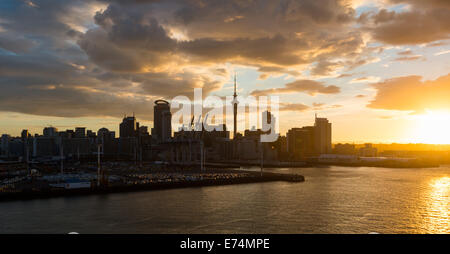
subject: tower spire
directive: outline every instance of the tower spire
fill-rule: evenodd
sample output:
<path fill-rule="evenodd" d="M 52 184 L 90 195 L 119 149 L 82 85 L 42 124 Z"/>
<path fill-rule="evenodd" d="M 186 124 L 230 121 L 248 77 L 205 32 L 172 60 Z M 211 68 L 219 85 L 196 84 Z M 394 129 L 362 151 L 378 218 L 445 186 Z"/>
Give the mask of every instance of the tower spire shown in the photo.
<path fill-rule="evenodd" d="M 237 87 L 236 78 L 236 71 L 234 74 L 234 95 L 232 96 L 236 97 L 237 95 L 236 91 Z"/>
<path fill-rule="evenodd" d="M 236 138 L 237 132 L 237 108 L 238 104 L 237 97 L 237 91 L 236 93 L 237 87 L 236 77 L 236 73 L 235 71 L 234 78 L 234 84 L 233 107 L 233 112 L 234 120 L 233 124 L 234 126 L 233 135 L 233 139 Z"/>

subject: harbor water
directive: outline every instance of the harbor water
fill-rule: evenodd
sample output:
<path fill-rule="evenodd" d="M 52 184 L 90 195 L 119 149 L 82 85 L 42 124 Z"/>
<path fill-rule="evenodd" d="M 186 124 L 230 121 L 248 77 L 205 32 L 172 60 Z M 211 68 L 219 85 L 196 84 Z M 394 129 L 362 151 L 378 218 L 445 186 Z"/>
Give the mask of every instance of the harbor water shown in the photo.
<path fill-rule="evenodd" d="M 306 181 L 301 183 L 277 182 L 259 183 L 123 193 L 4 202 L 0 202 L 0 233 L 66 233 L 70 232 L 87 233 L 336 233 L 450 233 L 450 166 L 442 166 L 438 168 L 394 168 L 346 167 L 331 166 L 318 168 L 292 168 L 264 169 L 272 172 L 297 173 L 305 176 Z"/>

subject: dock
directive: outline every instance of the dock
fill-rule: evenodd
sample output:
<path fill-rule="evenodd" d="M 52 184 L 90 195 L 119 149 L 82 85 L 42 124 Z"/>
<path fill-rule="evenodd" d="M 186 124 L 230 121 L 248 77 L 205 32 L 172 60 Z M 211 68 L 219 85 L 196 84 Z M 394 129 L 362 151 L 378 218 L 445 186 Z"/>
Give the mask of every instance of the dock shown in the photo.
<path fill-rule="evenodd" d="M 296 174 L 284 174 L 268 172 L 263 172 L 236 170 L 216 170 L 218 171 L 206 172 L 197 171 L 160 173 L 158 174 L 176 174 L 183 177 L 159 177 L 160 179 L 151 178 L 146 174 L 131 176 L 127 176 L 127 182 L 114 183 L 102 186 L 96 186 L 94 185 L 90 188 L 69 189 L 59 188 L 32 188 L 25 190 L 14 192 L 0 192 L 0 202 L 4 201 L 33 199 L 59 197 L 78 196 L 85 195 L 101 195 L 113 193 L 118 193 L 142 191 L 164 190 L 169 189 L 192 188 L 240 184 L 245 184 L 271 182 L 281 181 L 293 183 L 305 182 L 304 176 Z"/>

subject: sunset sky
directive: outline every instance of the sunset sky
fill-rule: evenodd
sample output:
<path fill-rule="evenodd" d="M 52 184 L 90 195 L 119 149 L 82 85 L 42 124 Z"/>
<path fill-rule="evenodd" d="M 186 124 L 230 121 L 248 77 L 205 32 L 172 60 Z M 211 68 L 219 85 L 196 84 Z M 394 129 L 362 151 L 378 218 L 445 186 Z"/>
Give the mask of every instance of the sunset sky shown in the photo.
<path fill-rule="evenodd" d="M 51 125 L 61 130 L 84 126 L 96 131 L 103 126 L 116 131 L 123 115 L 135 113 L 141 124 L 152 126 L 154 100 L 164 98 L 169 100 L 178 95 L 191 96 L 195 87 L 202 87 L 204 94 L 224 96 L 233 94 L 233 72 L 238 74 L 238 93 L 245 96 L 267 94 L 280 95 L 280 128 L 283 135 L 290 128 L 313 124 L 315 112 L 333 122 L 333 142 L 353 142 L 450 143 L 450 0 L 239 0 L 110 0 L 1 0 L 0 6 L 0 132 L 18 136 L 23 128 L 41 134 L 44 127 Z"/>

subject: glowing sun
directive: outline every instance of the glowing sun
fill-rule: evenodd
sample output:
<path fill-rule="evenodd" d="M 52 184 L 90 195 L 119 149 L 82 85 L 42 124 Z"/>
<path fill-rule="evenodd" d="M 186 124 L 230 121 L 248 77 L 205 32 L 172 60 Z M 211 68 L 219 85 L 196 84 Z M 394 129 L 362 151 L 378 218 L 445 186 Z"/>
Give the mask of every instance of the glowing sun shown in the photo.
<path fill-rule="evenodd" d="M 414 129 L 412 138 L 414 142 L 418 143 L 435 144 L 450 144 L 450 112 L 436 111 L 427 111 L 426 114 L 416 116 L 416 125 Z"/>

